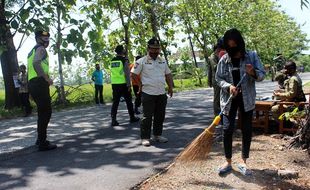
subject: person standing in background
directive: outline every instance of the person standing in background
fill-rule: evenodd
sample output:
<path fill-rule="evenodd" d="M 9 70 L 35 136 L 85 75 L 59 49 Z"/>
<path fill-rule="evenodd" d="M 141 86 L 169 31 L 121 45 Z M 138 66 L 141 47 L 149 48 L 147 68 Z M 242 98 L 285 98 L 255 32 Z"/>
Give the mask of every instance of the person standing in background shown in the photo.
<path fill-rule="evenodd" d="M 139 108 L 141 105 L 141 86 L 139 86 L 141 82 L 140 76 L 136 77 L 138 78 L 131 77 L 131 79 L 133 90 L 135 95 L 135 99 L 134 106 L 135 114 L 140 114 Z M 135 61 L 139 60 L 142 57 L 140 56 L 136 56 Z M 134 66 L 134 64 L 130 64 L 130 71 Z"/>
<path fill-rule="evenodd" d="M 220 59 L 226 52 L 224 48 L 223 38 L 219 38 L 216 45 L 214 47 L 214 51 L 209 58 L 210 64 L 209 72 L 208 77 L 209 75 L 208 80 L 211 80 L 211 85 L 213 88 L 214 95 L 213 98 L 213 102 L 214 116 L 217 116 L 220 112 L 221 111 L 220 106 L 220 92 L 221 88 L 218 85 L 215 80 L 215 73 L 217 69 L 217 65 Z"/>
<path fill-rule="evenodd" d="M 101 104 L 102 106 L 105 103 L 103 97 L 103 90 L 104 76 L 103 72 L 100 68 L 100 65 L 96 63 L 95 68 L 96 69 L 93 73 L 91 78 L 95 85 L 95 101 L 98 106 Z"/>
<path fill-rule="evenodd" d="M 118 45 L 115 49 L 115 51 L 117 55 L 112 59 L 110 64 L 111 74 L 111 80 L 113 97 L 113 101 L 111 109 L 111 116 L 112 120 L 111 125 L 114 126 L 118 126 L 119 124 L 116 118 L 117 114 L 117 112 L 121 96 L 122 98 L 123 96 L 126 102 L 127 108 L 130 118 L 130 123 L 136 122 L 139 121 L 139 117 L 135 117 L 135 114 L 133 108 L 131 92 L 131 88 L 130 73 L 128 60 L 125 56 L 125 50 L 123 46 L 122 45 Z"/>
<path fill-rule="evenodd" d="M 29 98 L 28 81 L 28 75 L 26 71 L 26 66 L 24 65 L 20 65 L 19 70 L 20 68 L 19 83 L 20 84 L 19 91 L 19 96 L 21 101 L 22 107 L 25 113 L 24 117 L 25 117 L 29 116 L 32 112 L 32 108 L 30 104 Z"/>

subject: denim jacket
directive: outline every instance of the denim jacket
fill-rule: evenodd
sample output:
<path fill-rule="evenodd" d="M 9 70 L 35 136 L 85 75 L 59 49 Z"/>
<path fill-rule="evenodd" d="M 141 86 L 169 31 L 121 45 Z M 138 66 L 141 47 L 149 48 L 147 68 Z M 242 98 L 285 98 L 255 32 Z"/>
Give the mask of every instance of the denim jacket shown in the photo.
<path fill-rule="evenodd" d="M 262 81 L 265 76 L 265 71 L 256 52 L 252 51 L 246 51 L 244 58 L 240 60 L 240 79 L 246 71 L 245 65 L 250 63 L 254 67 L 256 74 L 256 78 L 247 74 L 246 75 L 241 84 L 241 89 L 243 98 L 244 108 L 246 112 L 255 109 L 255 100 L 256 96 L 255 81 Z M 221 109 L 225 115 L 228 115 L 231 105 L 230 101 L 224 110 L 223 110 L 228 99 L 230 95 L 230 87 L 233 83 L 232 70 L 233 66 L 231 62 L 231 59 L 228 54 L 225 54 L 220 60 L 218 64 L 215 78 L 217 83 L 221 88 L 221 92 L 220 99 Z"/>

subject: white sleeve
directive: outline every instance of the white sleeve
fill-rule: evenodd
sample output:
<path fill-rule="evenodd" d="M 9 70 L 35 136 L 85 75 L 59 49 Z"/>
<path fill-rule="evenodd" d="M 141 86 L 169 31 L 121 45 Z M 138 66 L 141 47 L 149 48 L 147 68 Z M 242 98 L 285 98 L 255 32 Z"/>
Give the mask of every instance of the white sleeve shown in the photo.
<path fill-rule="evenodd" d="M 141 61 L 145 59 L 140 59 L 136 61 L 133 68 L 131 69 L 131 73 L 133 73 L 137 75 L 139 75 L 141 73 L 143 66 L 143 61 Z"/>
<path fill-rule="evenodd" d="M 172 73 L 171 72 L 171 71 L 167 63 L 165 63 L 166 65 L 165 71 L 165 75 Z"/>

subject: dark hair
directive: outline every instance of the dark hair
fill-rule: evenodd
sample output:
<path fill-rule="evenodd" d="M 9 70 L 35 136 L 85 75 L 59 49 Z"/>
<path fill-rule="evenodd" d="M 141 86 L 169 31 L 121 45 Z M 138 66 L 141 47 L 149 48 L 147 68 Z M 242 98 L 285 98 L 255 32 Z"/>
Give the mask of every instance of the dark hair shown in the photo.
<path fill-rule="evenodd" d="M 217 42 L 217 48 L 225 49 L 224 46 L 224 41 L 223 37 L 220 37 Z"/>
<path fill-rule="evenodd" d="M 21 68 L 26 69 L 26 66 L 22 64 L 21 66 L 20 64 L 20 69 L 23 69 Z"/>
<path fill-rule="evenodd" d="M 239 50 L 240 50 L 243 56 L 245 53 L 245 43 L 240 31 L 235 28 L 233 28 L 231 29 L 226 31 L 223 38 L 224 43 L 224 47 L 227 51 L 229 48 L 228 41 L 231 40 L 235 41 Z"/>
<path fill-rule="evenodd" d="M 122 45 L 118 45 L 115 49 L 115 52 L 118 54 L 122 54 L 124 51 L 124 47 Z"/>
<path fill-rule="evenodd" d="M 148 42 L 148 47 L 155 48 L 160 48 L 160 44 L 159 40 L 155 37 L 151 38 Z"/>
<path fill-rule="evenodd" d="M 223 37 L 220 37 L 217 41 L 217 42 L 213 47 L 213 51 L 216 51 L 219 47 L 221 49 L 225 49 L 224 46 L 224 42 Z"/>
<path fill-rule="evenodd" d="M 297 67 L 295 62 L 293 61 L 289 61 L 285 63 L 287 64 L 284 65 L 284 68 L 288 70 L 292 70 L 296 71 L 296 69 Z"/>

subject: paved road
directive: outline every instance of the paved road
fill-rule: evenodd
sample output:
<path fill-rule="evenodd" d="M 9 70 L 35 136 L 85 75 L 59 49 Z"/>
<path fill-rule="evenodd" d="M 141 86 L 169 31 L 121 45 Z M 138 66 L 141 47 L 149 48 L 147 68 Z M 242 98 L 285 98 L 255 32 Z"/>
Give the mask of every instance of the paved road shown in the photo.
<path fill-rule="evenodd" d="M 49 128 L 49 139 L 56 142 L 60 147 L 55 150 L 47 152 L 37 152 L 34 146 L 36 117 L 22 118 L 11 120 L 2 120 L 0 126 L 0 189 L 99 189 L 116 190 L 128 189 L 158 171 L 167 166 L 180 151 L 188 143 L 200 133 L 202 129 L 209 125 L 212 119 L 212 88 L 178 93 L 168 102 L 167 117 L 165 124 L 164 135 L 169 138 L 169 142 L 165 144 L 156 144 L 150 147 L 144 147 L 140 145 L 138 124 L 128 124 L 128 116 L 122 103 L 118 116 L 121 126 L 115 127 L 110 127 L 110 121 L 109 117 L 110 105 L 102 107 L 89 107 L 54 113 Z M 257 84 L 258 98 L 269 95 L 277 84 L 265 81 Z M 310 81 L 310 73 L 301 75 L 304 81 Z"/>

